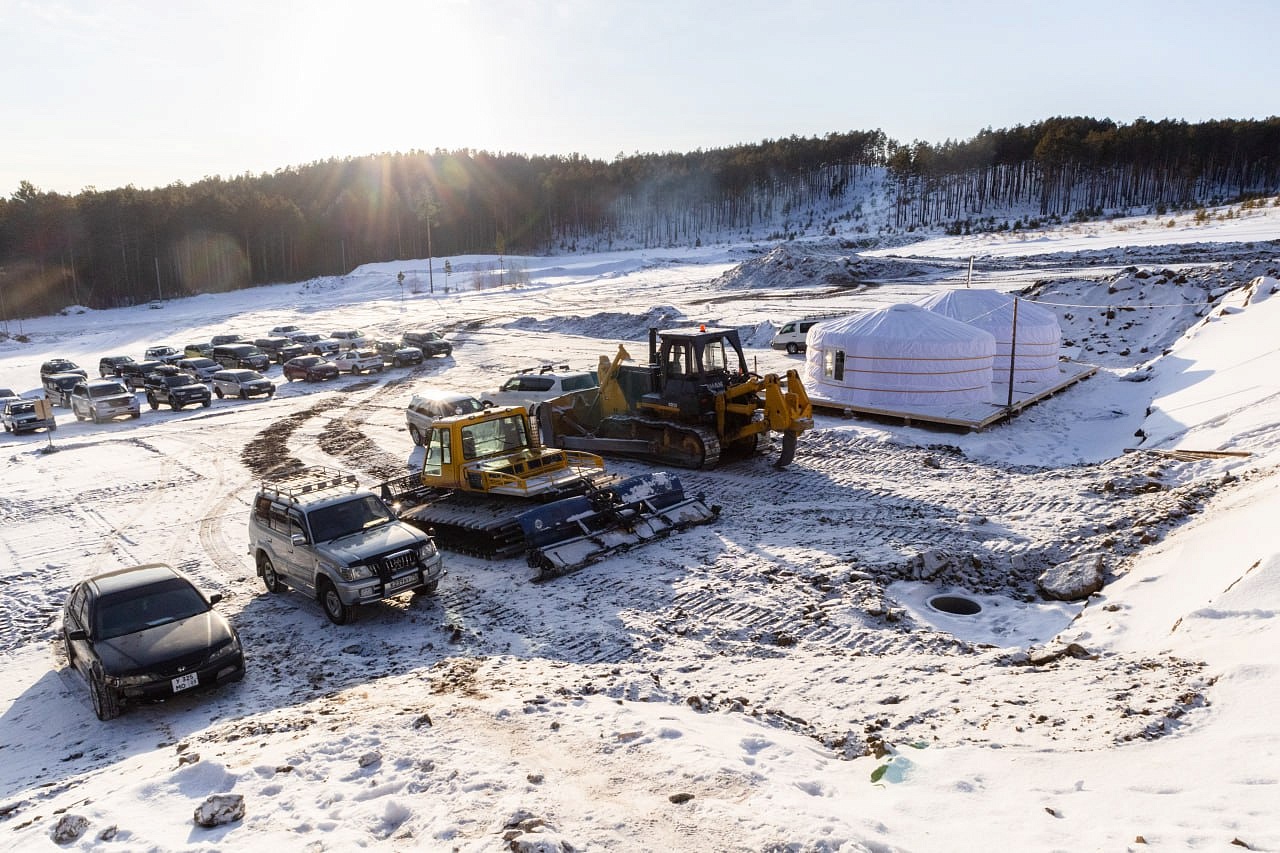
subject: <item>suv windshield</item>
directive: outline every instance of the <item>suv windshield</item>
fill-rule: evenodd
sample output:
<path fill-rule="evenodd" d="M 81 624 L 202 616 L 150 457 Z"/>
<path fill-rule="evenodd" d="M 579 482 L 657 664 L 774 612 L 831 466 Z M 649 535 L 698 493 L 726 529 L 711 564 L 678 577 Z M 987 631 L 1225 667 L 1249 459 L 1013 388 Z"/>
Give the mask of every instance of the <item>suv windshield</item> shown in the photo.
<path fill-rule="evenodd" d="M 329 541 L 353 534 L 393 521 L 394 517 L 384 503 L 374 495 L 366 495 L 351 500 L 315 509 L 308 514 L 313 536 L 316 541 Z"/>
<path fill-rule="evenodd" d="M 103 397 L 121 394 L 127 394 L 131 392 L 122 384 L 118 382 L 112 382 L 88 386 L 88 393 L 90 397 Z"/>

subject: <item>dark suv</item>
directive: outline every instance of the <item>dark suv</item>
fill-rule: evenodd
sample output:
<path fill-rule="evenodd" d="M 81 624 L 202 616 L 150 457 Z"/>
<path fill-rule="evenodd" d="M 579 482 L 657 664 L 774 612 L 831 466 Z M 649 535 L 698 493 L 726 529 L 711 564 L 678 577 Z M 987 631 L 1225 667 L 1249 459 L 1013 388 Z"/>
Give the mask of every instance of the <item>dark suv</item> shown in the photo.
<path fill-rule="evenodd" d="M 168 404 L 173 411 L 178 411 L 188 405 L 210 406 L 212 397 L 210 390 L 204 383 L 194 378 L 190 374 L 175 367 L 168 367 L 152 373 L 145 378 L 144 387 L 148 403 L 152 410 L 157 409 L 162 402 Z"/>
<path fill-rule="evenodd" d="M 232 369 L 247 369 L 259 371 L 264 371 L 271 365 L 271 358 L 254 344 L 242 343 L 214 344 L 211 358 L 225 368 Z"/>
<path fill-rule="evenodd" d="M 131 362 L 119 365 L 119 378 L 123 380 L 130 390 L 137 391 L 144 387 L 146 377 L 160 367 L 164 366 L 163 362 L 155 360 L 147 360 L 149 361 Z"/>
<path fill-rule="evenodd" d="M 42 377 L 42 384 L 45 395 L 52 405 L 67 408 L 71 407 L 70 396 L 72 390 L 78 382 L 83 382 L 85 378 L 78 373 L 53 373 Z"/>
<path fill-rule="evenodd" d="M 64 373 L 65 374 L 77 374 L 84 378 L 87 378 L 87 372 L 72 361 L 62 358 L 55 358 L 42 363 L 40 369 L 40 374 L 42 378 L 48 375 Z"/>
<path fill-rule="evenodd" d="M 109 378 L 119 376 L 124 365 L 128 364 L 132 364 L 136 361 L 130 356 L 126 355 L 103 356 L 99 362 L 99 373 L 101 378 Z"/>
<path fill-rule="evenodd" d="M 426 330 L 411 330 L 403 333 L 402 340 L 403 345 L 418 347 L 428 357 L 439 355 L 450 356 L 452 352 L 452 345 L 437 332 Z"/>
<path fill-rule="evenodd" d="M 256 339 L 252 343 L 274 360 L 278 364 L 283 364 L 293 358 L 303 355 L 308 352 L 307 348 L 286 337 L 270 337 Z"/>

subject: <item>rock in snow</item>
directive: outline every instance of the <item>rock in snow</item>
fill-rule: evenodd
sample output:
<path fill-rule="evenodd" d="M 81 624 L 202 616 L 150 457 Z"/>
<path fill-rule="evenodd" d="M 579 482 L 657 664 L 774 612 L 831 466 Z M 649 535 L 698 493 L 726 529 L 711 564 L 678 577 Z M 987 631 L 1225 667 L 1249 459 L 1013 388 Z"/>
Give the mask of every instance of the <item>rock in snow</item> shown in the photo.
<path fill-rule="evenodd" d="M 193 821 L 203 827 L 215 827 L 243 819 L 245 812 L 244 796 L 236 794 L 219 794 L 209 796 L 194 812 Z"/>
<path fill-rule="evenodd" d="M 1083 600 L 1102 589 L 1104 578 L 1104 566 L 1102 554 L 1091 554 L 1077 557 L 1048 569 L 1040 575 L 1037 581 L 1041 593 L 1047 598 L 1064 601 L 1072 601 Z"/>

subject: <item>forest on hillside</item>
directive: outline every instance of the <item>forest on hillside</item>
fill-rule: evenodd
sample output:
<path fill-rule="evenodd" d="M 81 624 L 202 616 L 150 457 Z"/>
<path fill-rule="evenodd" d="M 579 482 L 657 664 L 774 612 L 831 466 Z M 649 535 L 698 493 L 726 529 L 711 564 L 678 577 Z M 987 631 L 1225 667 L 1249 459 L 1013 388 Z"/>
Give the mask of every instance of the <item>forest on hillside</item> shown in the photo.
<path fill-rule="evenodd" d="M 897 143 L 878 130 L 780 139 L 704 151 L 621 156 L 611 162 L 571 156 L 533 156 L 470 150 L 396 153 L 327 160 L 254 176 L 216 177 L 154 189 L 86 189 L 73 196 L 42 191 L 26 182 L 0 204 L 0 309 L 4 320 L 53 312 L 73 303 L 102 309 L 181 295 L 340 274 L 368 262 L 480 253 L 523 254 L 630 246 L 692 245 L 732 237 L 786 239 L 800 234 L 861 232 L 876 236 L 942 226 L 954 233 L 1008 227 L 1008 211 L 1034 209 L 1044 221 L 1103 216 L 1107 211 L 1184 209 L 1276 193 L 1280 187 L 1280 118 L 1189 123 L 1171 120 L 1118 123 L 1103 119 L 1060 117 L 1010 129 L 986 129 L 966 141 Z M 877 223 L 857 217 L 860 200 L 871 180 L 883 182 L 889 214 Z"/>

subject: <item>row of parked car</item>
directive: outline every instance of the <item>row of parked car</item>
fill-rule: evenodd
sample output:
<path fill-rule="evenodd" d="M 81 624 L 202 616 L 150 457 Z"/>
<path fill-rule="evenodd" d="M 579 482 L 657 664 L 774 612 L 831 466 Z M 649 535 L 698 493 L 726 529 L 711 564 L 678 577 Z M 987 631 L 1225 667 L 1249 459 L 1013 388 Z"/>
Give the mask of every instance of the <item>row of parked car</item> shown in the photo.
<path fill-rule="evenodd" d="M 50 405 L 70 409 L 78 420 L 92 419 L 96 423 L 122 416 L 137 418 L 141 412 L 136 394 L 142 391 L 153 411 L 164 404 L 176 411 L 192 405 L 209 406 L 213 396 L 245 399 L 257 396 L 272 397 L 277 386 L 263 374 L 274 363 L 280 364 L 285 380 L 323 381 L 343 373 L 381 372 L 388 365 L 400 367 L 421 364 L 428 355 L 451 355 L 453 346 L 434 330 L 408 330 L 399 342 L 372 340 L 358 330 L 337 330 L 327 337 L 292 326 L 277 326 L 264 338 L 249 340 L 237 334 L 215 336 L 208 342 L 188 344 L 182 350 L 166 345 L 149 347 L 140 361 L 128 355 L 108 355 L 98 360 L 99 379 L 90 379 L 86 369 L 66 359 L 51 359 L 40 366 L 42 392 Z M 50 408 L 0 387 L 0 420 L 8 432 L 31 432 L 39 429 L 56 430 L 56 421 Z"/>

